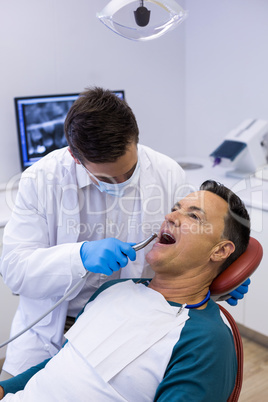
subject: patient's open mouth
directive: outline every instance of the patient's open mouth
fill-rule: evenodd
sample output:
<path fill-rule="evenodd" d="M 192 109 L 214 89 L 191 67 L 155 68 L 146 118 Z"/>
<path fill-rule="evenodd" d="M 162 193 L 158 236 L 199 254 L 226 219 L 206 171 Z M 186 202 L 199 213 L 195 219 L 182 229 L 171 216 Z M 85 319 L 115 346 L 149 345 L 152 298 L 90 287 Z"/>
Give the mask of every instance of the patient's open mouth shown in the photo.
<path fill-rule="evenodd" d="M 168 245 L 173 244 L 177 241 L 176 240 L 170 233 L 164 232 L 162 234 L 161 232 L 160 241 L 158 241 L 162 244 L 166 244 Z"/>

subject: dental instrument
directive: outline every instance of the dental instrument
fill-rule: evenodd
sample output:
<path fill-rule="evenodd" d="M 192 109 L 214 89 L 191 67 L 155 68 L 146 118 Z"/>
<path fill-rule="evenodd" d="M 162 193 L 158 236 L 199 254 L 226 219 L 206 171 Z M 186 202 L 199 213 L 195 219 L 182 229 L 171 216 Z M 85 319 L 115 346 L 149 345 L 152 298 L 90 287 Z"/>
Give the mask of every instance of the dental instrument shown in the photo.
<path fill-rule="evenodd" d="M 136 251 L 137 251 L 145 247 L 153 240 L 157 237 L 157 234 L 156 233 L 152 233 L 151 236 L 150 236 L 146 239 L 145 240 L 140 242 L 135 245 L 132 246 L 132 248 Z"/>

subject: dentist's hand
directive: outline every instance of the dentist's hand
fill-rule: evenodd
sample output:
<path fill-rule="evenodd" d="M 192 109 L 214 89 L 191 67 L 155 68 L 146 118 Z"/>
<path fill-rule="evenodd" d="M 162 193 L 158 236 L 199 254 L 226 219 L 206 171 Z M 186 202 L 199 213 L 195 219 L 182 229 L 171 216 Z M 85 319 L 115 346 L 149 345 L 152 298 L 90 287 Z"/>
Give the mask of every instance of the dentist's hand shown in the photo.
<path fill-rule="evenodd" d="M 249 278 L 247 280 L 236 289 L 231 292 L 230 293 L 230 298 L 226 300 L 227 303 L 232 306 L 236 306 L 238 304 L 238 300 L 239 300 L 243 299 L 245 294 L 248 292 L 248 288 L 251 282 Z"/>
<path fill-rule="evenodd" d="M 110 275 L 121 268 L 126 266 L 128 262 L 128 258 L 133 262 L 136 258 L 136 251 L 130 246 L 134 244 L 126 243 L 114 238 L 109 238 L 96 241 L 86 242 L 83 243 L 80 249 L 80 253 L 81 259 L 86 270 L 96 273 L 101 273 L 106 275 Z"/>

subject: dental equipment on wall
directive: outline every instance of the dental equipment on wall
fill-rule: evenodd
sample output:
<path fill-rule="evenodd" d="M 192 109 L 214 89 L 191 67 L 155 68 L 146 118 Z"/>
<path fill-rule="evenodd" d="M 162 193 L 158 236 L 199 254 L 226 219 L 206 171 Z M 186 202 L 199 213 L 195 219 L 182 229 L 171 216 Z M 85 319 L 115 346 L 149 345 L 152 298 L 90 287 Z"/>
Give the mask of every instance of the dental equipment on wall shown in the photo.
<path fill-rule="evenodd" d="M 84 282 L 86 278 L 90 272 L 88 270 L 85 275 L 56 303 L 47 311 L 39 317 L 33 322 L 18 333 L 6 341 L 0 344 L 0 349 L 19 337 L 20 336 L 30 329 L 44 318 L 63 302 L 80 286 L 82 282 Z M 132 246 L 132 248 L 136 251 L 138 251 L 142 249 L 148 245 L 152 241 L 157 237 L 157 233 L 152 233 L 149 237 L 142 241 Z"/>
<path fill-rule="evenodd" d="M 101 22 L 114 32 L 125 38 L 137 41 L 144 41 L 157 38 L 176 27 L 187 17 L 187 12 L 174 0 L 111 0 L 97 16 Z"/>
<path fill-rule="evenodd" d="M 223 167 L 230 167 L 235 168 L 232 170 L 227 170 L 225 175 L 238 178 L 244 178 L 253 174 L 257 174 L 258 170 L 268 168 L 268 121 L 257 119 L 247 119 L 240 124 L 237 128 L 232 130 L 228 133 L 220 146 L 213 152 L 210 155 L 214 162 L 214 166 L 219 164 Z"/>

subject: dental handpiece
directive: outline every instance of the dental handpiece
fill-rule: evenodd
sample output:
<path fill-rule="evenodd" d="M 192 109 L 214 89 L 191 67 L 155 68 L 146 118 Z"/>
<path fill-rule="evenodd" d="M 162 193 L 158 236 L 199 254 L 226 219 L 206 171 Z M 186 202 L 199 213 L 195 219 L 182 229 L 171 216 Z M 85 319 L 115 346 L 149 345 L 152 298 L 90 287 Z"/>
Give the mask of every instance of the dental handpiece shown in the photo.
<path fill-rule="evenodd" d="M 88 271 L 85 276 L 81 278 L 79 282 L 64 295 L 59 301 L 41 316 L 21 331 L 12 337 L 8 340 L 0 344 L 0 349 L 5 346 L 9 343 L 16 339 L 27 331 L 35 325 L 45 317 L 57 307 L 71 295 L 80 285 L 85 279 L 90 272 Z M 148 238 L 132 246 L 132 248 L 136 251 L 137 251 L 145 247 L 153 240 L 157 237 L 157 233 L 152 233 Z"/>
<path fill-rule="evenodd" d="M 132 248 L 136 251 L 137 251 L 145 247 L 153 240 L 157 237 L 157 234 L 156 233 L 152 233 L 148 238 L 140 242 L 135 245 L 132 246 Z"/>

